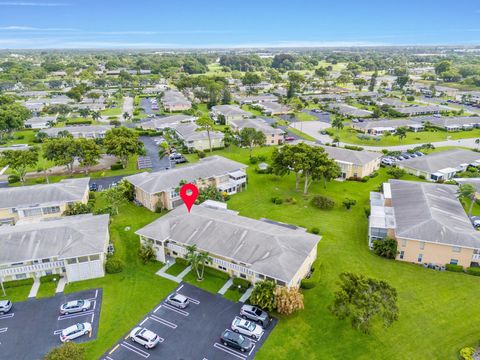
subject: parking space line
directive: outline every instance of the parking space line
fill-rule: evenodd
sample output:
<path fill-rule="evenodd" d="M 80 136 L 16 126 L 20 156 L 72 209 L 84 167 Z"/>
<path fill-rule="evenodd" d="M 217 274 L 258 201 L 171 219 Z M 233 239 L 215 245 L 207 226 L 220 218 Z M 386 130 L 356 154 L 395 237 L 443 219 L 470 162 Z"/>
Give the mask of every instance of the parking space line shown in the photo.
<path fill-rule="evenodd" d="M 107 360 L 113 360 L 111 357 L 107 356 L 104 358 Z"/>
<path fill-rule="evenodd" d="M 114 351 L 116 351 L 117 350 L 120 345 L 121 344 L 117 344 L 109 353 L 110 356 Z"/>
<path fill-rule="evenodd" d="M 146 318 L 138 325 L 142 326 L 143 326 L 143 325 L 148 319 L 148 317 Z"/>
<path fill-rule="evenodd" d="M 184 316 L 189 316 L 189 313 L 183 310 L 174 308 L 174 307 L 168 304 L 165 303 L 161 306 L 163 307 L 170 310 L 178 313 Z"/>
<path fill-rule="evenodd" d="M 171 322 L 157 316 L 152 314 L 150 317 L 150 319 L 163 324 L 164 325 L 169 327 L 173 329 L 176 329 L 177 327 L 177 325 Z"/>
<path fill-rule="evenodd" d="M 55 330 L 53 333 L 53 335 L 58 335 L 64 330 L 62 329 L 60 330 Z"/>
<path fill-rule="evenodd" d="M 250 349 L 249 355 L 251 355 L 251 354 L 255 348 L 256 344 L 257 343 L 254 343 L 251 350 Z"/>
<path fill-rule="evenodd" d="M 92 317 L 91 322 L 93 325 L 95 314 L 96 313 L 92 313 Z"/>
<path fill-rule="evenodd" d="M 217 343 L 215 343 L 214 346 L 216 348 L 230 354 L 239 358 L 243 360 L 246 359 L 247 359 L 247 355 L 245 355 L 227 347 L 221 344 Z"/>
<path fill-rule="evenodd" d="M 179 291 L 183 288 L 184 285 L 182 284 L 176 291 L 178 292 Z"/>
<path fill-rule="evenodd" d="M 156 313 L 158 310 L 159 309 L 160 309 L 162 305 L 160 305 L 152 312 Z"/>
<path fill-rule="evenodd" d="M 14 317 L 14 313 L 9 313 L 11 314 L 2 315 L 0 316 L 0 320 Z"/>
<path fill-rule="evenodd" d="M 123 341 L 120 345 L 125 348 L 145 358 L 147 358 L 151 355 L 149 353 L 138 348 L 128 343 L 124 342 Z"/>
<path fill-rule="evenodd" d="M 0 328 L 0 333 L 3 333 L 7 331 L 9 329 L 7 328 Z"/>
<path fill-rule="evenodd" d="M 98 294 L 98 289 L 96 289 L 95 294 L 95 298 L 97 298 Z"/>
<path fill-rule="evenodd" d="M 89 315 L 93 314 L 95 312 L 92 310 L 87 311 L 78 313 L 77 313 L 66 315 L 60 315 L 58 318 L 58 320 L 63 320 L 77 317 Z"/>

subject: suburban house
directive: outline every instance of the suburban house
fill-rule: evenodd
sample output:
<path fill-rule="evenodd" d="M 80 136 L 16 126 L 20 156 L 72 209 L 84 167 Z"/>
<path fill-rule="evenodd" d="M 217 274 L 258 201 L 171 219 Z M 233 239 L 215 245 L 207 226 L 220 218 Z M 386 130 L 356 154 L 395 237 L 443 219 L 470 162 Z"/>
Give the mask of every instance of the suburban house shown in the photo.
<path fill-rule="evenodd" d="M 467 91 L 463 92 L 460 92 L 455 96 L 455 100 L 458 102 L 472 104 L 480 104 L 480 91 Z"/>
<path fill-rule="evenodd" d="M 158 260 L 165 263 L 168 258 L 184 257 L 187 253 L 186 246 L 196 245 L 198 250 L 208 252 L 211 259 L 206 265 L 227 273 L 231 276 L 243 278 L 253 283 L 263 280 L 271 280 L 280 286 L 299 286 L 301 280 L 307 276 L 317 256 L 317 245 L 322 237 L 307 233 L 304 229 L 289 225 L 266 220 L 257 220 L 241 216 L 234 212 L 218 206 L 204 206 L 205 202 L 199 206 L 193 206 L 189 214 L 183 205 L 135 232 L 140 236 L 141 241 L 152 243 L 156 252 Z"/>
<path fill-rule="evenodd" d="M 373 112 L 366 110 L 360 109 L 356 107 L 343 103 L 332 103 L 328 106 L 330 110 L 337 111 L 340 115 L 356 118 L 361 118 L 368 117 L 372 116 Z"/>
<path fill-rule="evenodd" d="M 333 159 L 341 169 L 341 178 L 345 179 L 352 178 L 362 178 L 371 174 L 380 168 L 380 165 L 382 154 L 377 152 L 367 151 L 357 151 L 338 147 L 322 146 L 329 157 Z"/>
<path fill-rule="evenodd" d="M 469 184 L 475 187 L 476 191 L 476 194 L 477 198 L 480 198 L 480 178 L 454 178 L 458 185 L 467 184 Z"/>
<path fill-rule="evenodd" d="M 283 143 L 284 137 L 284 131 L 278 128 L 274 128 L 261 119 L 255 118 L 249 118 L 251 119 L 231 120 L 227 123 L 236 131 L 239 131 L 245 128 L 252 128 L 265 134 L 266 140 L 265 145 L 279 145 Z"/>
<path fill-rule="evenodd" d="M 428 117 L 424 117 L 418 120 L 425 124 L 429 124 L 434 127 L 442 129 L 446 131 L 451 131 L 470 130 L 474 128 L 480 127 L 480 116 L 459 116 L 455 117 L 433 116 Z"/>
<path fill-rule="evenodd" d="M 475 230 L 457 196 L 457 186 L 433 183 L 405 181 L 399 180 L 391 180 L 383 185 L 383 193 L 371 193 L 371 214 L 369 220 L 369 246 L 372 247 L 375 240 L 382 240 L 388 237 L 396 240 L 398 244 L 398 251 L 397 260 L 426 265 L 441 266 L 452 264 L 468 267 L 473 263 L 478 265 L 480 258 L 480 232 Z"/>
<path fill-rule="evenodd" d="M 0 278 L 5 281 L 33 278 L 37 279 L 43 275 L 59 274 L 65 277 L 67 282 L 71 282 L 96 278 L 104 276 L 104 266 L 109 239 L 109 215 L 97 215 L 87 214 L 85 215 L 71 216 L 3 227 L 0 233 Z"/>
<path fill-rule="evenodd" d="M 252 117 L 252 114 L 242 109 L 236 105 L 215 105 L 211 109 L 212 118 L 218 122 L 219 116 L 223 116 L 226 123 L 228 123 L 233 120 L 239 120 Z"/>
<path fill-rule="evenodd" d="M 166 111 L 172 112 L 177 111 L 184 111 L 190 109 L 192 105 L 190 101 L 180 92 L 175 90 L 169 90 L 164 92 L 164 94 L 161 98 L 161 102 L 163 107 Z"/>
<path fill-rule="evenodd" d="M 387 133 L 394 134 L 399 127 L 404 127 L 414 132 L 423 131 L 425 127 L 420 123 L 407 119 L 383 119 L 381 120 L 375 120 L 353 123 L 352 122 L 350 126 L 354 129 L 362 132 L 368 134 L 378 136 L 383 135 Z"/>
<path fill-rule="evenodd" d="M 262 111 L 265 115 L 270 116 L 280 115 L 287 114 L 293 111 L 287 106 L 277 102 L 267 101 L 263 101 L 265 102 L 258 103 L 257 106 L 262 109 Z"/>
<path fill-rule="evenodd" d="M 442 108 L 438 106 L 432 105 L 430 106 L 421 106 L 399 107 L 395 107 L 394 109 L 395 111 L 400 113 L 405 116 L 415 116 L 433 114 L 439 114 L 442 110 Z"/>
<path fill-rule="evenodd" d="M 134 186 L 135 199 L 149 210 L 154 211 L 158 208 L 170 210 L 184 204 L 179 195 L 178 190 L 181 181 L 194 184 L 201 189 L 213 185 L 219 190 L 228 194 L 234 194 L 246 187 L 247 179 L 246 171 L 247 166 L 220 156 L 211 156 L 200 160 L 196 163 L 171 169 L 149 173 L 145 172 L 129 176 L 124 178 Z"/>
<path fill-rule="evenodd" d="M 177 125 L 183 123 L 194 123 L 197 118 L 193 116 L 186 115 L 182 115 L 178 114 L 180 115 L 175 115 L 163 117 L 154 117 L 147 120 L 138 125 L 143 129 L 160 130 L 166 128 L 172 128 Z"/>
<path fill-rule="evenodd" d="M 389 97 L 385 97 L 375 100 L 376 104 L 381 106 L 384 105 L 395 107 L 406 107 L 411 105 L 411 104 L 404 102 L 397 98 Z"/>
<path fill-rule="evenodd" d="M 256 104 L 261 103 L 267 101 L 271 102 L 275 102 L 278 100 L 277 96 L 276 96 L 272 94 L 258 94 L 260 95 L 242 96 L 236 96 L 235 99 L 240 105 L 247 104 Z"/>
<path fill-rule="evenodd" d="M 199 130 L 199 127 L 194 123 L 181 123 L 173 126 L 173 128 L 180 139 L 184 141 L 185 146 L 190 150 L 196 150 L 201 151 L 209 149 L 209 139 L 208 134 L 206 130 Z M 224 147 L 224 133 L 217 131 L 210 131 L 210 139 L 212 148 L 220 148 Z"/>
<path fill-rule="evenodd" d="M 79 178 L 75 179 L 64 179 L 57 183 L 15 187 L 0 188 L 0 224 L 11 224 L 20 221 L 42 218 L 60 217 L 66 209 L 68 205 L 78 202 L 87 204 L 89 196 L 89 182 L 90 178 Z"/>
<path fill-rule="evenodd" d="M 42 130 L 41 132 L 45 133 L 50 137 L 57 137 L 60 132 L 66 131 L 71 134 L 75 138 L 84 138 L 91 139 L 100 138 L 104 138 L 107 131 L 111 130 L 114 127 L 110 125 L 79 125 L 77 126 L 55 127 Z"/>
<path fill-rule="evenodd" d="M 56 116 L 44 116 L 40 117 L 33 117 L 29 119 L 24 122 L 24 127 L 28 129 L 44 129 L 50 127 L 50 124 L 54 124 L 56 121 Z"/>
<path fill-rule="evenodd" d="M 420 157 L 405 160 L 397 163 L 398 167 L 403 169 L 408 173 L 418 176 L 422 176 L 431 181 L 442 181 L 452 179 L 456 173 L 465 171 L 470 166 L 480 166 L 480 154 L 473 151 L 461 149 L 451 149 L 448 150 Z"/>

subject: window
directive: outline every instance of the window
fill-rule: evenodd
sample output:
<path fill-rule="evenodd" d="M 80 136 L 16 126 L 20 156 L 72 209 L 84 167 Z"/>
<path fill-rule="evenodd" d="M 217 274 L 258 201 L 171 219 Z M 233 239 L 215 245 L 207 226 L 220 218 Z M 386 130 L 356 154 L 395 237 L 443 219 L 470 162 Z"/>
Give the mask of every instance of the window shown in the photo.
<path fill-rule="evenodd" d="M 82 256 L 84 257 L 79 257 L 78 260 L 79 263 L 88 262 L 88 256 Z"/>
<path fill-rule="evenodd" d="M 454 265 L 458 265 L 458 259 L 451 259 L 450 262 L 450 264 Z"/>
<path fill-rule="evenodd" d="M 425 242 L 420 242 L 420 248 L 422 251 L 425 247 Z"/>
<path fill-rule="evenodd" d="M 23 279 L 27 278 L 27 275 L 25 274 L 18 274 L 15 276 L 17 280 L 19 279 Z"/>
<path fill-rule="evenodd" d="M 406 239 L 402 239 L 402 247 L 405 247 L 407 244 L 407 240 Z"/>
<path fill-rule="evenodd" d="M 44 207 L 42 210 L 44 215 L 48 214 L 52 214 L 59 213 L 60 211 L 60 207 L 58 206 L 54 206 L 50 207 Z"/>
<path fill-rule="evenodd" d="M 286 283 L 283 281 L 278 280 L 276 281 L 277 285 L 282 286 L 286 286 Z"/>
<path fill-rule="evenodd" d="M 75 264 L 76 263 L 76 259 L 74 258 L 70 258 L 72 259 L 67 259 L 67 264 Z"/>
<path fill-rule="evenodd" d="M 32 209 L 27 209 L 23 210 L 24 216 L 27 217 L 41 216 L 42 214 L 42 209 L 40 208 L 34 208 Z"/>
<path fill-rule="evenodd" d="M 417 261 L 420 262 L 422 262 L 423 256 L 423 254 L 419 254 L 418 257 Z"/>
<path fill-rule="evenodd" d="M 96 254 L 94 255 L 90 255 L 90 260 L 93 261 L 98 260 L 100 259 L 100 255 Z"/>
<path fill-rule="evenodd" d="M 399 258 L 402 259 L 404 258 L 404 253 L 405 253 L 403 250 L 401 251 L 400 252 Z"/>
<path fill-rule="evenodd" d="M 246 275 L 244 274 L 240 274 L 240 277 L 245 279 L 246 277 Z"/>
<path fill-rule="evenodd" d="M 457 252 L 457 253 L 461 252 L 461 247 L 455 246 L 453 246 L 452 249 L 453 252 Z"/>

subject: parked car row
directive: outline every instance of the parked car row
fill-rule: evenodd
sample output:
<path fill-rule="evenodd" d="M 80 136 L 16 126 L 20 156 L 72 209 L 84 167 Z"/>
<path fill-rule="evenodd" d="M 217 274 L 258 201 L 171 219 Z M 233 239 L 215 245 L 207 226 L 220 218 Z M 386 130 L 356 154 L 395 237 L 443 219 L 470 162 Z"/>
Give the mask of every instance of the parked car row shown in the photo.
<path fill-rule="evenodd" d="M 421 152 L 419 151 L 411 153 L 405 152 L 404 152 L 399 155 L 395 156 L 386 156 L 382 158 L 381 162 L 385 165 L 393 165 L 398 161 L 420 157 L 425 155 Z"/>
<path fill-rule="evenodd" d="M 240 316 L 236 316 L 232 322 L 231 329 L 226 329 L 222 334 L 220 338 L 221 343 L 225 346 L 228 346 L 239 350 L 242 352 L 250 351 L 253 346 L 253 342 L 250 338 L 257 340 L 264 334 L 264 328 L 268 326 L 270 322 L 270 319 L 268 313 L 255 306 L 249 305 L 243 305 L 240 311 Z"/>

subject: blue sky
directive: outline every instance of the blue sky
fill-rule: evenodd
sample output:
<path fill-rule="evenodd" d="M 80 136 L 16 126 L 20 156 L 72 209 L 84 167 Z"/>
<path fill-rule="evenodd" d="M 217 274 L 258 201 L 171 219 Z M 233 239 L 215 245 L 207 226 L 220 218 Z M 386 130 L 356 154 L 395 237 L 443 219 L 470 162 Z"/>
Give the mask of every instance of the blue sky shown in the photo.
<path fill-rule="evenodd" d="M 18 0 L 6 1 L 0 0 L 0 48 L 179 48 L 202 47 L 272 47 L 295 46 L 351 46 L 374 45 L 480 44 L 480 1 L 412 0 L 397 1 L 323 0 L 255 0 L 220 1 L 216 0 L 151 0 L 124 1 L 102 0 Z"/>

